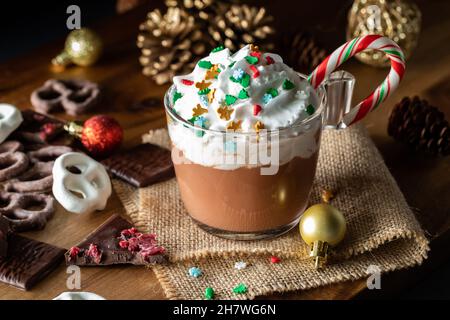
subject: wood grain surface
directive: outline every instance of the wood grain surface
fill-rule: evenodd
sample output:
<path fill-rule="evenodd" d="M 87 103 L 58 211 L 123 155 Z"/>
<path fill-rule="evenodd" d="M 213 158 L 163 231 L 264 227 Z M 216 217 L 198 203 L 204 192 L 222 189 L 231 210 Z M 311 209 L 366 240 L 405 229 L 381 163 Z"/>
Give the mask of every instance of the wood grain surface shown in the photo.
<path fill-rule="evenodd" d="M 445 233 L 450 228 L 450 164 L 449 159 L 437 158 L 414 154 L 405 147 L 388 137 L 386 132 L 388 115 L 394 104 L 404 96 L 420 95 L 441 108 L 450 117 L 449 91 L 450 69 L 450 21 L 447 14 L 450 10 L 450 1 L 418 1 L 423 13 L 423 29 L 418 47 L 408 62 L 406 75 L 398 91 L 382 106 L 363 120 L 387 164 L 430 237 L 435 238 Z M 59 52 L 63 45 L 63 39 L 0 65 L 0 101 L 17 105 L 21 109 L 31 108 L 30 93 L 50 78 L 83 78 L 97 82 L 104 88 L 106 98 L 96 112 L 105 113 L 116 118 L 125 129 L 125 148 L 139 143 L 142 134 L 153 128 L 164 127 L 165 119 L 162 104 L 146 111 L 134 112 L 126 110 L 130 105 L 144 98 L 151 97 L 162 98 L 167 86 L 158 86 L 141 75 L 135 43 L 139 23 L 144 20 L 147 10 L 152 4 L 102 22 L 95 27 L 105 41 L 105 53 L 97 65 L 88 68 L 72 67 L 61 73 L 54 73 L 50 67 L 50 59 Z M 141 267 L 119 266 L 83 268 L 81 275 L 82 290 L 94 292 L 109 299 L 164 299 L 164 294 L 157 280 L 151 271 Z M 122 213 L 123 209 L 117 197 L 113 195 L 104 211 L 83 215 L 70 214 L 59 206 L 56 214 L 43 231 L 24 233 L 29 237 L 67 248 L 73 246 L 114 213 Z M 66 290 L 66 267 L 62 264 L 59 268 L 27 293 L 0 283 L 0 299 L 51 299 Z M 365 279 L 310 290 L 266 297 L 271 299 L 351 299 L 366 289 Z M 372 68 L 353 60 L 344 65 L 345 69 L 353 73 L 357 79 L 355 98 L 359 100 L 369 93 L 385 76 L 388 70 Z M 332 48 L 344 40 L 345 15 L 324 33 L 324 39 L 329 39 L 326 45 Z M 63 114 L 55 114 L 59 118 L 74 119 Z M 409 277 L 396 287 L 413 280 Z M 330 10 L 329 17 L 335 14 Z"/>

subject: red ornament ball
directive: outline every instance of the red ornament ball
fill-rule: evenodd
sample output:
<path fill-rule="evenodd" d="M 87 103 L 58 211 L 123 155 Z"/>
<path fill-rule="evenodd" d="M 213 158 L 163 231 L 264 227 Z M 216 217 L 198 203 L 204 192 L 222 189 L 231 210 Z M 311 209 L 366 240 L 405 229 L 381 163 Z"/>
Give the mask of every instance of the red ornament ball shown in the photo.
<path fill-rule="evenodd" d="M 109 155 L 119 147 L 123 139 L 123 130 L 119 123 L 114 119 L 108 116 L 102 115 L 98 115 L 90 118 L 84 123 L 81 135 L 81 142 L 93 157 L 104 157 Z"/>

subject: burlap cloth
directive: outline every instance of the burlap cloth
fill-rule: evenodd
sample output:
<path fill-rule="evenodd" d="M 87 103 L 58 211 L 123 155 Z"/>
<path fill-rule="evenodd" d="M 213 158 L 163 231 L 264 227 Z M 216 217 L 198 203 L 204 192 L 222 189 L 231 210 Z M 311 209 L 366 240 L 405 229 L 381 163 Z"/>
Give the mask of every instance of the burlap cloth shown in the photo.
<path fill-rule="evenodd" d="M 342 131 L 326 130 L 323 135 L 318 169 L 310 203 L 318 203 L 322 187 L 337 190 L 337 196 L 332 203 L 343 212 L 347 221 L 347 233 L 343 242 L 336 248 L 332 263 L 322 270 L 316 271 L 306 253 L 307 249 L 296 228 L 284 236 L 271 240 L 245 242 L 227 240 L 212 236 L 198 228 L 189 218 L 180 199 L 177 184 L 174 179 L 145 188 L 137 189 L 118 180 L 113 181 L 114 188 L 125 207 L 126 213 L 140 229 L 157 233 L 161 244 L 165 246 L 171 262 L 167 265 L 157 265 L 152 268 L 169 299 L 201 299 L 206 286 L 214 287 L 218 299 L 243 299 L 272 293 L 311 288 L 346 280 L 351 280 L 367 277 L 369 266 L 374 265 L 384 272 L 409 267 L 421 263 L 428 253 L 428 241 L 398 187 L 364 128 L 359 125 Z M 166 129 L 152 131 L 143 137 L 144 142 L 150 142 L 169 147 L 169 141 Z M 205 275 L 196 279 L 188 276 L 187 271 L 190 266 L 199 266 Z M 242 282 L 248 286 L 248 293 L 240 295 L 233 294 L 232 288 Z M 241 260 L 250 265 L 244 270 L 234 269 L 234 263 Z M 283 259 L 279 264 L 269 264 L 269 256 L 275 254 Z"/>

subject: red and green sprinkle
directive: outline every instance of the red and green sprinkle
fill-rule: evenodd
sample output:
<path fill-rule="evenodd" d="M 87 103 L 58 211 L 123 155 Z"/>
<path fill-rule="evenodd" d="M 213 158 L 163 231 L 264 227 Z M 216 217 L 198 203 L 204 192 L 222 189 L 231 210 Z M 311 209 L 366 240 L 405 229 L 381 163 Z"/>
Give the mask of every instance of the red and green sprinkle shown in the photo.
<path fill-rule="evenodd" d="M 249 95 L 247 91 L 248 90 L 242 89 L 239 93 L 238 95 L 239 99 L 245 99 L 249 98 Z"/>
<path fill-rule="evenodd" d="M 253 73 L 253 78 L 258 78 L 260 76 L 260 72 L 259 71 L 255 65 L 251 65 L 250 68 Z"/>
<path fill-rule="evenodd" d="M 182 98 L 183 94 L 182 96 L 182 93 L 176 91 L 173 96 L 173 104 L 175 104 L 178 99 Z"/>
<path fill-rule="evenodd" d="M 194 84 L 194 81 L 187 79 L 182 79 L 181 82 L 183 85 L 190 86 Z"/>
<path fill-rule="evenodd" d="M 274 88 L 270 88 L 265 92 L 268 94 L 272 96 L 272 98 L 274 98 L 278 96 L 278 90 Z"/>
<path fill-rule="evenodd" d="M 230 80 L 235 83 L 239 83 L 245 88 L 247 88 L 250 84 L 250 75 L 244 72 L 240 79 L 236 79 L 234 76 L 230 76 Z"/>
<path fill-rule="evenodd" d="M 256 104 L 254 105 L 253 106 L 253 115 L 256 116 L 261 112 L 262 108 L 260 105 Z"/>
<path fill-rule="evenodd" d="M 276 264 L 281 262 L 281 259 L 279 257 L 275 256 L 271 256 L 270 258 L 270 262 L 273 264 Z"/>
<path fill-rule="evenodd" d="M 216 47 L 210 52 L 214 53 L 219 52 L 225 49 L 226 48 L 222 45 Z"/>
<path fill-rule="evenodd" d="M 248 290 L 247 286 L 243 283 L 238 284 L 235 288 L 234 286 L 233 291 L 235 294 L 245 294 Z"/>
<path fill-rule="evenodd" d="M 246 56 L 245 59 L 249 64 L 254 65 L 258 63 L 259 62 L 259 58 L 254 56 Z"/>
<path fill-rule="evenodd" d="M 205 89 L 198 91 L 199 96 L 200 95 L 204 95 L 208 94 L 211 90 L 210 88 L 205 88 Z"/>
<path fill-rule="evenodd" d="M 240 82 L 241 85 L 245 88 L 247 88 L 250 84 L 250 75 L 246 73 L 245 73 L 242 78 Z"/>
<path fill-rule="evenodd" d="M 213 65 L 210 61 L 204 60 L 202 60 L 198 62 L 198 66 L 205 69 L 210 69 Z"/>
<path fill-rule="evenodd" d="M 259 60 L 261 57 L 261 52 L 257 51 L 252 51 L 251 53 L 250 51 L 250 56 L 257 57 Z"/>
<path fill-rule="evenodd" d="M 295 87 L 294 83 L 292 83 L 289 79 L 285 79 L 282 85 L 282 88 L 285 90 L 290 90 L 294 88 Z"/>
<path fill-rule="evenodd" d="M 229 106 L 233 104 L 237 101 L 237 97 L 236 97 L 232 95 L 227 94 L 225 97 L 225 102 L 227 106 Z"/>
<path fill-rule="evenodd" d="M 213 288 L 212 287 L 208 287 L 205 290 L 205 292 L 204 296 L 206 300 L 210 300 L 214 299 L 215 293 Z"/>

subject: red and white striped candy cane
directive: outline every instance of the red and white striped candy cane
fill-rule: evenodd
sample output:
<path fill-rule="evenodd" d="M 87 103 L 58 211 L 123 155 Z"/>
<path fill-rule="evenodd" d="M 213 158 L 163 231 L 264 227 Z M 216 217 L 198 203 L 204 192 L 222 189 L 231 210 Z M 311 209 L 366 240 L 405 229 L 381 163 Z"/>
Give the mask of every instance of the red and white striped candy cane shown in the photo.
<path fill-rule="evenodd" d="M 367 36 L 358 37 L 344 44 L 337 49 L 320 64 L 311 74 L 308 79 L 314 88 L 317 88 L 329 74 L 336 70 L 340 65 L 359 52 L 372 49 L 384 52 L 389 57 L 391 64 L 390 72 L 383 82 L 367 97 L 361 102 L 353 108 L 343 117 L 343 121 L 346 125 L 350 125 L 360 120 L 368 113 L 375 108 L 381 103 L 396 89 L 404 74 L 405 70 L 405 60 L 404 55 L 400 47 L 393 41 L 388 38 L 378 35 L 365 35 Z"/>

